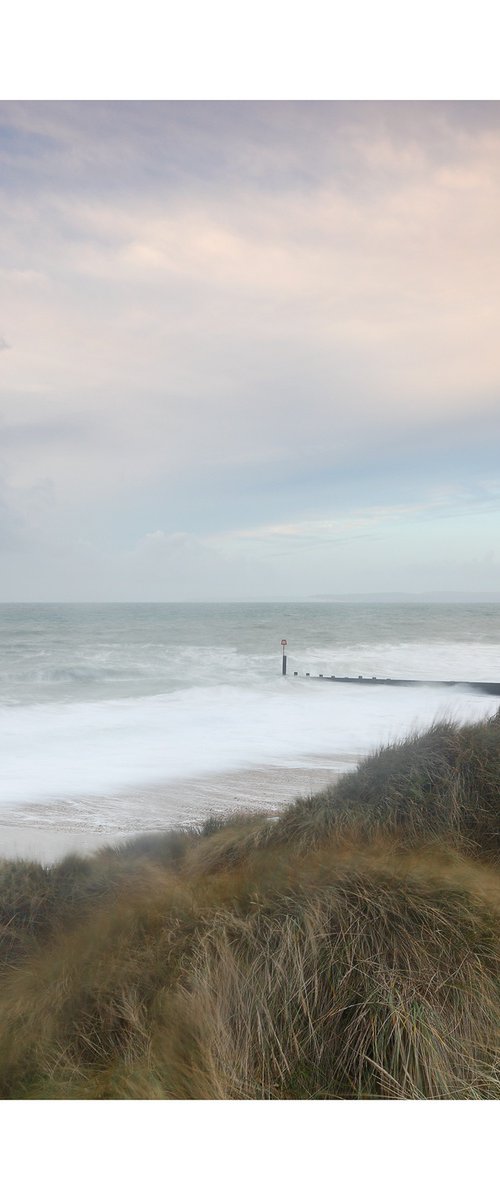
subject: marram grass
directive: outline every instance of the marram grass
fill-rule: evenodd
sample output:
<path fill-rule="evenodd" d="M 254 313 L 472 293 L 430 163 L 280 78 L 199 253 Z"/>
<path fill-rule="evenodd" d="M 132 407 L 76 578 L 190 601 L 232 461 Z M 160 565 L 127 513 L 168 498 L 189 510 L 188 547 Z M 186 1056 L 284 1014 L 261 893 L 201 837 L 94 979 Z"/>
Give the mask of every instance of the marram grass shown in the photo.
<path fill-rule="evenodd" d="M 202 829 L 140 838 L 119 849 L 103 851 L 88 860 L 72 857 L 49 869 L 28 862 L 0 863 L 0 1095 L 13 1099 L 499 1099 L 500 937 L 500 722 L 498 717 L 464 729 L 447 722 L 373 755 L 331 789 L 293 804 L 275 821 L 253 814 L 211 822 Z"/>

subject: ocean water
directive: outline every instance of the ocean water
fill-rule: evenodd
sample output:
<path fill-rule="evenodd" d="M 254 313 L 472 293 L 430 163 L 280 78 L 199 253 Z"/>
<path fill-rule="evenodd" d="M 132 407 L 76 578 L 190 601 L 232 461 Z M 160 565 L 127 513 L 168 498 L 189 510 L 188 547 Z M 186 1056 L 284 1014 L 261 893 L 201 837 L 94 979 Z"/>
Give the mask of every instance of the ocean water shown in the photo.
<path fill-rule="evenodd" d="M 391 688 L 321 683 L 304 674 L 377 675 L 423 679 L 500 680 L 500 604 L 440 604 L 240 603 L 236 604 L 132 604 L 0 605 L 0 804 L 7 806 L 99 797 L 116 798 L 134 788 L 139 797 L 152 787 L 244 768 L 342 763 L 447 714 L 465 722 L 496 712 L 500 699 L 459 688 Z M 281 637 L 288 638 L 288 676 L 281 678 Z"/>

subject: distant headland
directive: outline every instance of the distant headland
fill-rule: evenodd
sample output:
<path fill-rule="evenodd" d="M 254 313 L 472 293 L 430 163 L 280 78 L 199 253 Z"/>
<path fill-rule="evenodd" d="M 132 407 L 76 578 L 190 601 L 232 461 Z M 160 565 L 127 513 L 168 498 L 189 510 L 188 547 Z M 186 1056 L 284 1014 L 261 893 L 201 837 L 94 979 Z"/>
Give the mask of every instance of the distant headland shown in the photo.
<path fill-rule="evenodd" d="M 433 591 L 415 592 L 400 592 L 347 593 L 314 594 L 309 597 L 310 601 L 323 601 L 353 603 L 485 603 L 500 603 L 500 592 Z"/>

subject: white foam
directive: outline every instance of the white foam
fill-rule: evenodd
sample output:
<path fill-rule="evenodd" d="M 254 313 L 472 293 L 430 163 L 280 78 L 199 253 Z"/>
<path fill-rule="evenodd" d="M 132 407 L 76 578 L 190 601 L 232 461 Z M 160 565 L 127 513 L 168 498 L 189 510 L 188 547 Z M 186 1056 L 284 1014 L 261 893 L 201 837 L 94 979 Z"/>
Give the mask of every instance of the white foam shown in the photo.
<path fill-rule="evenodd" d="M 328 649 L 310 646 L 290 661 L 290 669 L 340 675 L 359 675 L 427 680 L 460 680 L 477 681 L 500 680 L 500 646 L 470 642 L 452 642 L 360 643 L 335 647 Z"/>
<path fill-rule="evenodd" d="M 221 685 L 189 688 L 160 695 L 89 703 L 51 703 L 4 708 L 1 714 L 0 767 L 0 798 L 6 804 L 85 796 L 118 796 L 124 789 L 251 766 L 279 764 L 304 765 L 314 756 L 362 754 L 409 731 L 423 728 L 434 718 L 450 715 L 459 720 L 474 720 L 497 711 L 498 698 L 434 688 L 397 689 L 343 685 L 288 677 L 248 687 Z"/>

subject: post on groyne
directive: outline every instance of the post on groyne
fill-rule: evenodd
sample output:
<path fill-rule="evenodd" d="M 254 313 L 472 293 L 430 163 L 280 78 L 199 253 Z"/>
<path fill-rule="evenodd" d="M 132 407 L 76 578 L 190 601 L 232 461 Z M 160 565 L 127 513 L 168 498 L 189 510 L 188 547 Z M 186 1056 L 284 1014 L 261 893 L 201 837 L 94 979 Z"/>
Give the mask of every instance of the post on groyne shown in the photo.
<path fill-rule="evenodd" d="M 287 643 L 287 639 L 281 639 L 282 655 L 282 675 L 284 676 L 286 675 L 287 661 L 286 651 Z"/>

